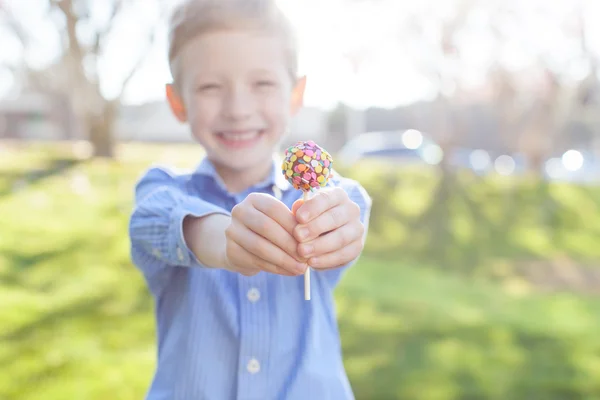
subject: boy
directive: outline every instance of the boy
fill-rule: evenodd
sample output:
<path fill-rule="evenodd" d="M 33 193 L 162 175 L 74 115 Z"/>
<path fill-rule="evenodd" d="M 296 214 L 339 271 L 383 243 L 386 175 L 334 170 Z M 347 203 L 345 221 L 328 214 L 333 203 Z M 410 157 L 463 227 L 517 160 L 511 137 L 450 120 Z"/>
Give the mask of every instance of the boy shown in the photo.
<path fill-rule="evenodd" d="M 136 205 L 130 220 L 131 258 L 143 274 L 155 300 L 158 341 L 158 366 L 147 398 L 153 400 L 270 400 L 342 400 L 354 398 L 343 366 L 332 293 L 343 271 L 356 260 L 362 250 L 371 202 L 364 190 L 355 181 L 337 177 L 305 203 L 299 200 L 302 194 L 289 185 L 280 172 L 281 163 L 273 157 L 292 116 L 301 107 L 306 78 L 296 78 L 296 51 L 288 23 L 271 0 L 187 0 L 175 10 L 171 23 L 169 59 L 174 81 L 166 87 L 168 101 L 176 118 L 190 125 L 192 135 L 203 147 L 207 155 L 192 174 L 177 174 L 161 168 L 151 168 L 136 185 Z M 308 266 L 313 267 L 311 301 L 304 300 L 302 275 Z"/>

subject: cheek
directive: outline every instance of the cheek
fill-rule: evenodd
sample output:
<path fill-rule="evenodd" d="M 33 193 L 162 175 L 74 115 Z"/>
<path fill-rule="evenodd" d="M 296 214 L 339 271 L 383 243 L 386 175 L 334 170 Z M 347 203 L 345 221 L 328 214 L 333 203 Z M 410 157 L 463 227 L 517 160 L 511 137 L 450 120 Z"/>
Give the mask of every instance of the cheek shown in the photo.
<path fill-rule="evenodd" d="M 188 115 L 188 119 L 193 130 L 204 130 L 211 127 L 219 112 L 220 105 L 221 104 L 214 99 L 198 98 L 194 98 L 189 102 Z"/>
<path fill-rule="evenodd" d="M 289 122 L 291 117 L 290 114 L 290 100 L 288 96 L 279 94 L 265 98 L 262 104 L 262 112 L 266 119 L 275 127 L 280 129 L 285 128 Z"/>

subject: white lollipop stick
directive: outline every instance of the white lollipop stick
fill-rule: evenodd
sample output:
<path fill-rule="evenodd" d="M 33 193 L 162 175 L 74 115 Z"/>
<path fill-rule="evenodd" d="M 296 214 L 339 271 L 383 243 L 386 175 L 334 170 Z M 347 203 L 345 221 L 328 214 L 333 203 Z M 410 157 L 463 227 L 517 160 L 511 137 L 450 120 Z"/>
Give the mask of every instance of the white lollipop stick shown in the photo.
<path fill-rule="evenodd" d="M 304 288 L 305 300 L 309 300 L 311 299 L 310 294 L 311 294 L 310 285 L 311 281 L 310 272 L 310 266 L 307 266 L 307 268 L 304 274 Z M 308 199 L 309 192 L 305 191 L 303 194 L 303 202 L 306 202 Z"/>

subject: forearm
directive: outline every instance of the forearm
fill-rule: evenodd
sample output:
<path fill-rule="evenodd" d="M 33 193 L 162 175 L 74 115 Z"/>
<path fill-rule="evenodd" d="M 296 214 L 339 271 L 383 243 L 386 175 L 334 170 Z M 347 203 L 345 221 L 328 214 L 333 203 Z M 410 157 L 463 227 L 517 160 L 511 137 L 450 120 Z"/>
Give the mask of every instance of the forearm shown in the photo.
<path fill-rule="evenodd" d="M 227 268 L 226 245 L 226 239 L 225 232 L 231 221 L 231 217 L 223 214 L 212 214 L 202 217 L 187 216 L 183 222 L 183 233 L 186 244 L 201 264 L 209 268 Z"/>
<path fill-rule="evenodd" d="M 195 196 L 191 196 L 177 186 L 159 170 L 151 170 L 150 175 L 139 184 L 136 191 L 136 204 L 131 216 L 129 226 L 129 233 L 133 253 L 138 255 L 134 261 L 141 269 L 152 269 L 151 264 L 158 263 L 164 266 L 174 266 L 193 267 L 204 266 L 201 260 L 211 266 L 223 264 L 215 261 L 218 247 L 215 242 L 219 236 L 208 229 L 219 228 L 220 224 L 215 225 L 214 221 L 222 221 L 230 214 L 224 209 Z M 204 216 L 207 221 L 206 228 L 201 229 L 199 238 L 186 241 L 184 234 L 184 221 L 191 218 L 202 219 Z M 191 243 L 197 247 L 201 245 L 202 249 L 191 250 L 187 243 Z M 212 249 L 209 253 L 204 252 L 204 248 Z M 201 242 L 205 240 L 211 243 L 206 245 Z M 220 226 L 221 232 L 226 228 Z M 202 255 L 199 260 L 196 254 Z M 222 218 L 213 219 L 217 215 Z M 197 235 L 195 228 L 193 235 Z"/>

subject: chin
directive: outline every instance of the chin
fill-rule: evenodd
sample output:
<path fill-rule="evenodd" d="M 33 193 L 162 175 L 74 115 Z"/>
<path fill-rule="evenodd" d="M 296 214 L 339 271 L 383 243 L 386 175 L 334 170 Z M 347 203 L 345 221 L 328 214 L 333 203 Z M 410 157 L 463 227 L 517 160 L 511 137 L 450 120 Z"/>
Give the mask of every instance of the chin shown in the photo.
<path fill-rule="evenodd" d="M 241 173 L 248 173 L 252 171 L 266 169 L 271 167 L 273 161 L 271 152 L 267 152 L 263 147 L 262 151 L 246 155 L 232 154 L 225 154 L 220 152 L 217 163 L 222 168 Z"/>

